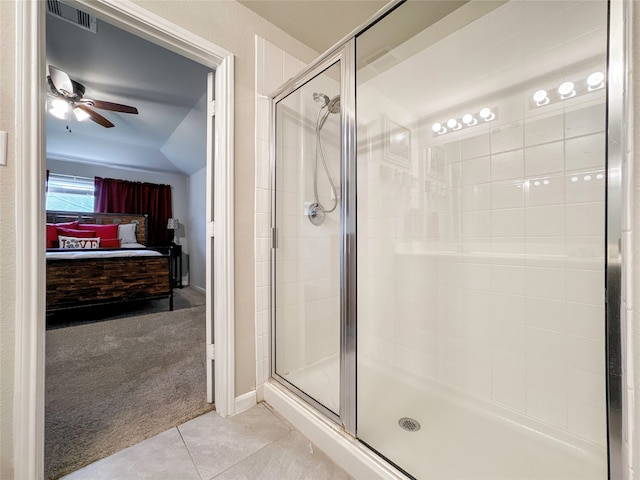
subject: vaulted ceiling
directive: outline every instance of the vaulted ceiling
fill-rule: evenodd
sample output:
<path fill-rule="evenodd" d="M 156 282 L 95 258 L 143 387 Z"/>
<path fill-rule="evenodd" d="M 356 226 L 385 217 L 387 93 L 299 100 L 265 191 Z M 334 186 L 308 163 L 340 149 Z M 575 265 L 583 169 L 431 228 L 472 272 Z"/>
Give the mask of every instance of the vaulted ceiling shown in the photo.
<path fill-rule="evenodd" d="M 140 38 L 98 19 L 95 33 L 48 14 L 46 28 L 46 62 L 64 71 L 74 80 L 85 86 L 85 98 L 119 103 L 136 107 L 140 111 L 137 115 L 95 109 L 116 126 L 105 128 L 89 120 L 78 122 L 71 113 L 65 121 L 47 113 L 47 156 L 52 159 L 111 165 L 190 174 L 204 166 L 206 119 L 204 110 L 208 68 Z M 192 137 L 184 142 L 186 146 L 181 155 L 176 155 L 175 143 L 180 142 L 181 123 L 194 114 L 202 117 L 201 135 L 194 145 Z"/>

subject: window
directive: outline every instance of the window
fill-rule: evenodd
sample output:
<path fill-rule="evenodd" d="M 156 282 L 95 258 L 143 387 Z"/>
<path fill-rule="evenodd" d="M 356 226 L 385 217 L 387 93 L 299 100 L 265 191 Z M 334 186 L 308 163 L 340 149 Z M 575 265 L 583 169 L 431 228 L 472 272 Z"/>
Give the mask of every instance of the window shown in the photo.
<path fill-rule="evenodd" d="M 94 179 L 90 178 L 49 173 L 48 186 L 46 197 L 46 210 L 78 212 L 92 212 L 94 209 Z"/>

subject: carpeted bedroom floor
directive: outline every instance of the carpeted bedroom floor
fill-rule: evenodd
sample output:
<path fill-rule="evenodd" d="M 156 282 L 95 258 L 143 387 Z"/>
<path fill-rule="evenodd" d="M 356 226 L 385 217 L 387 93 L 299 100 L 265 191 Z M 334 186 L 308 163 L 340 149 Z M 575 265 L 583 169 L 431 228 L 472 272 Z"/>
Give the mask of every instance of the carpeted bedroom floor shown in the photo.
<path fill-rule="evenodd" d="M 55 479 L 213 409 L 206 401 L 205 352 L 205 301 L 203 293 L 194 288 L 175 289 L 175 309 L 170 313 L 167 300 L 146 301 L 146 306 L 119 307 L 109 313 L 105 307 L 93 311 L 76 311 L 71 322 L 64 323 L 61 318 L 49 318 L 46 336 L 45 451 L 45 479 Z"/>

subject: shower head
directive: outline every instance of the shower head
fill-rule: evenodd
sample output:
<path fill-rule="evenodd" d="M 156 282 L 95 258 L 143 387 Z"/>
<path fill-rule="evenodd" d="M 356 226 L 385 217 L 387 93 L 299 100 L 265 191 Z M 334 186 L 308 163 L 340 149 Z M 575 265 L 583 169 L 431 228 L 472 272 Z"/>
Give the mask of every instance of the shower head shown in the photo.
<path fill-rule="evenodd" d="M 340 95 L 337 95 L 330 99 L 328 96 L 322 93 L 313 93 L 313 98 L 315 102 L 322 103 L 321 108 L 327 107 L 329 113 L 335 114 L 340 112 Z"/>
<path fill-rule="evenodd" d="M 313 100 L 319 103 L 323 104 L 321 108 L 328 105 L 330 101 L 328 96 L 324 94 L 320 93 L 313 93 Z"/>
<path fill-rule="evenodd" d="M 327 107 L 329 111 L 329 112 L 335 114 L 340 112 L 340 95 L 337 95 L 327 102 Z"/>
<path fill-rule="evenodd" d="M 336 114 L 340 113 L 340 95 L 335 95 L 330 101 L 327 96 L 321 93 L 318 98 L 323 97 L 328 100 L 321 108 L 318 114 L 318 124 L 317 128 L 320 130 L 324 125 L 327 119 L 330 114 Z M 322 110 L 325 106 L 327 109 L 321 117 L 320 117 Z M 316 99 L 317 94 L 314 94 L 314 99 Z M 321 100 L 315 100 L 318 101 L 323 101 Z"/>

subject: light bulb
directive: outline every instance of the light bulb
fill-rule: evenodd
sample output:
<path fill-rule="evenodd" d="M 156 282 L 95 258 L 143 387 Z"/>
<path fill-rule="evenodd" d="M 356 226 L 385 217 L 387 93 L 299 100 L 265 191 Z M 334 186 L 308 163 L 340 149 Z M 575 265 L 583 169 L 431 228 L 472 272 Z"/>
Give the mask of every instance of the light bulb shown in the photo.
<path fill-rule="evenodd" d="M 485 107 L 480 110 L 479 114 L 481 118 L 485 121 L 490 121 L 494 119 L 495 119 L 495 115 L 490 108 L 486 107 Z"/>
<path fill-rule="evenodd" d="M 437 122 L 432 125 L 432 131 L 435 133 L 440 133 L 442 129 L 442 125 L 439 123 Z"/>
<path fill-rule="evenodd" d="M 599 89 L 604 86 L 604 82 L 605 76 L 603 72 L 598 71 L 591 74 L 587 79 L 588 90 L 591 91 Z"/>
<path fill-rule="evenodd" d="M 77 107 L 73 109 L 73 111 L 75 116 L 78 121 L 82 121 L 88 119 L 90 116 L 87 112 Z"/>
<path fill-rule="evenodd" d="M 571 179 L 572 182 L 576 182 L 580 179 L 576 176 L 573 176 Z"/>
<path fill-rule="evenodd" d="M 550 183 L 550 181 L 548 180 L 544 180 L 543 183 L 545 185 L 549 185 Z"/>
<path fill-rule="evenodd" d="M 534 184 L 535 186 L 539 186 L 540 184 L 540 182 L 539 181 L 535 181 Z"/>
<path fill-rule="evenodd" d="M 467 126 L 471 126 L 477 124 L 477 120 L 474 118 L 472 114 L 466 113 L 462 118 L 463 124 L 464 122 Z"/>
<path fill-rule="evenodd" d="M 66 109 L 56 108 L 51 108 L 49 111 L 51 114 L 60 119 L 65 119 L 67 114 L 67 110 Z"/>
<path fill-rule="evenodd" d="M 542 89 L 540 89 L 533 94 L 533 99 L 537 106 L 540 106 L 545 105 L 549 103 L 549 98 L 546 90 Z"/>
<path fill-rule="evenodd" d="M 53 109 L 65 110 L 65 112 L 68 108 L 68 102 L 62 99 L 57 98 L 52 100 L 51 100 L 50 104 Z"/>
<path fill-rule="evenodd" d="M 584 178 L 585 181 L 590 181 L 592 179 L 591 175 L 585 175 Z"/>
<path fill-rule="evenodd" d="M 569 81 L 561 84 L 558 89 L 558 93 L 560 94 L 563 99 L 569 98 L 575 96 L 576 93 L 574 89 L 574 83 Z"/>
<path fill-rule="evenodd" d="M 59 98 L 57 98 L 50 101 L 50 107 L 49 112 L 56 117 L 60 119 L 65 119 L 68 112 L 69 106 L 68 102 Z"/>
<path fill-rule="evenodd" d="M 448 127 L 453 131 L 459 130 L 463 127 L 462 126 L 455 118 L 450 118 L 447 122 L 447 127 Z"/>
<path fill-rule="evenodd" d="M 596 176 L 596 177 L 598 180 L 602 180 L 604 177 L 605 176 L 601 173 L 598 173 Z"/>

